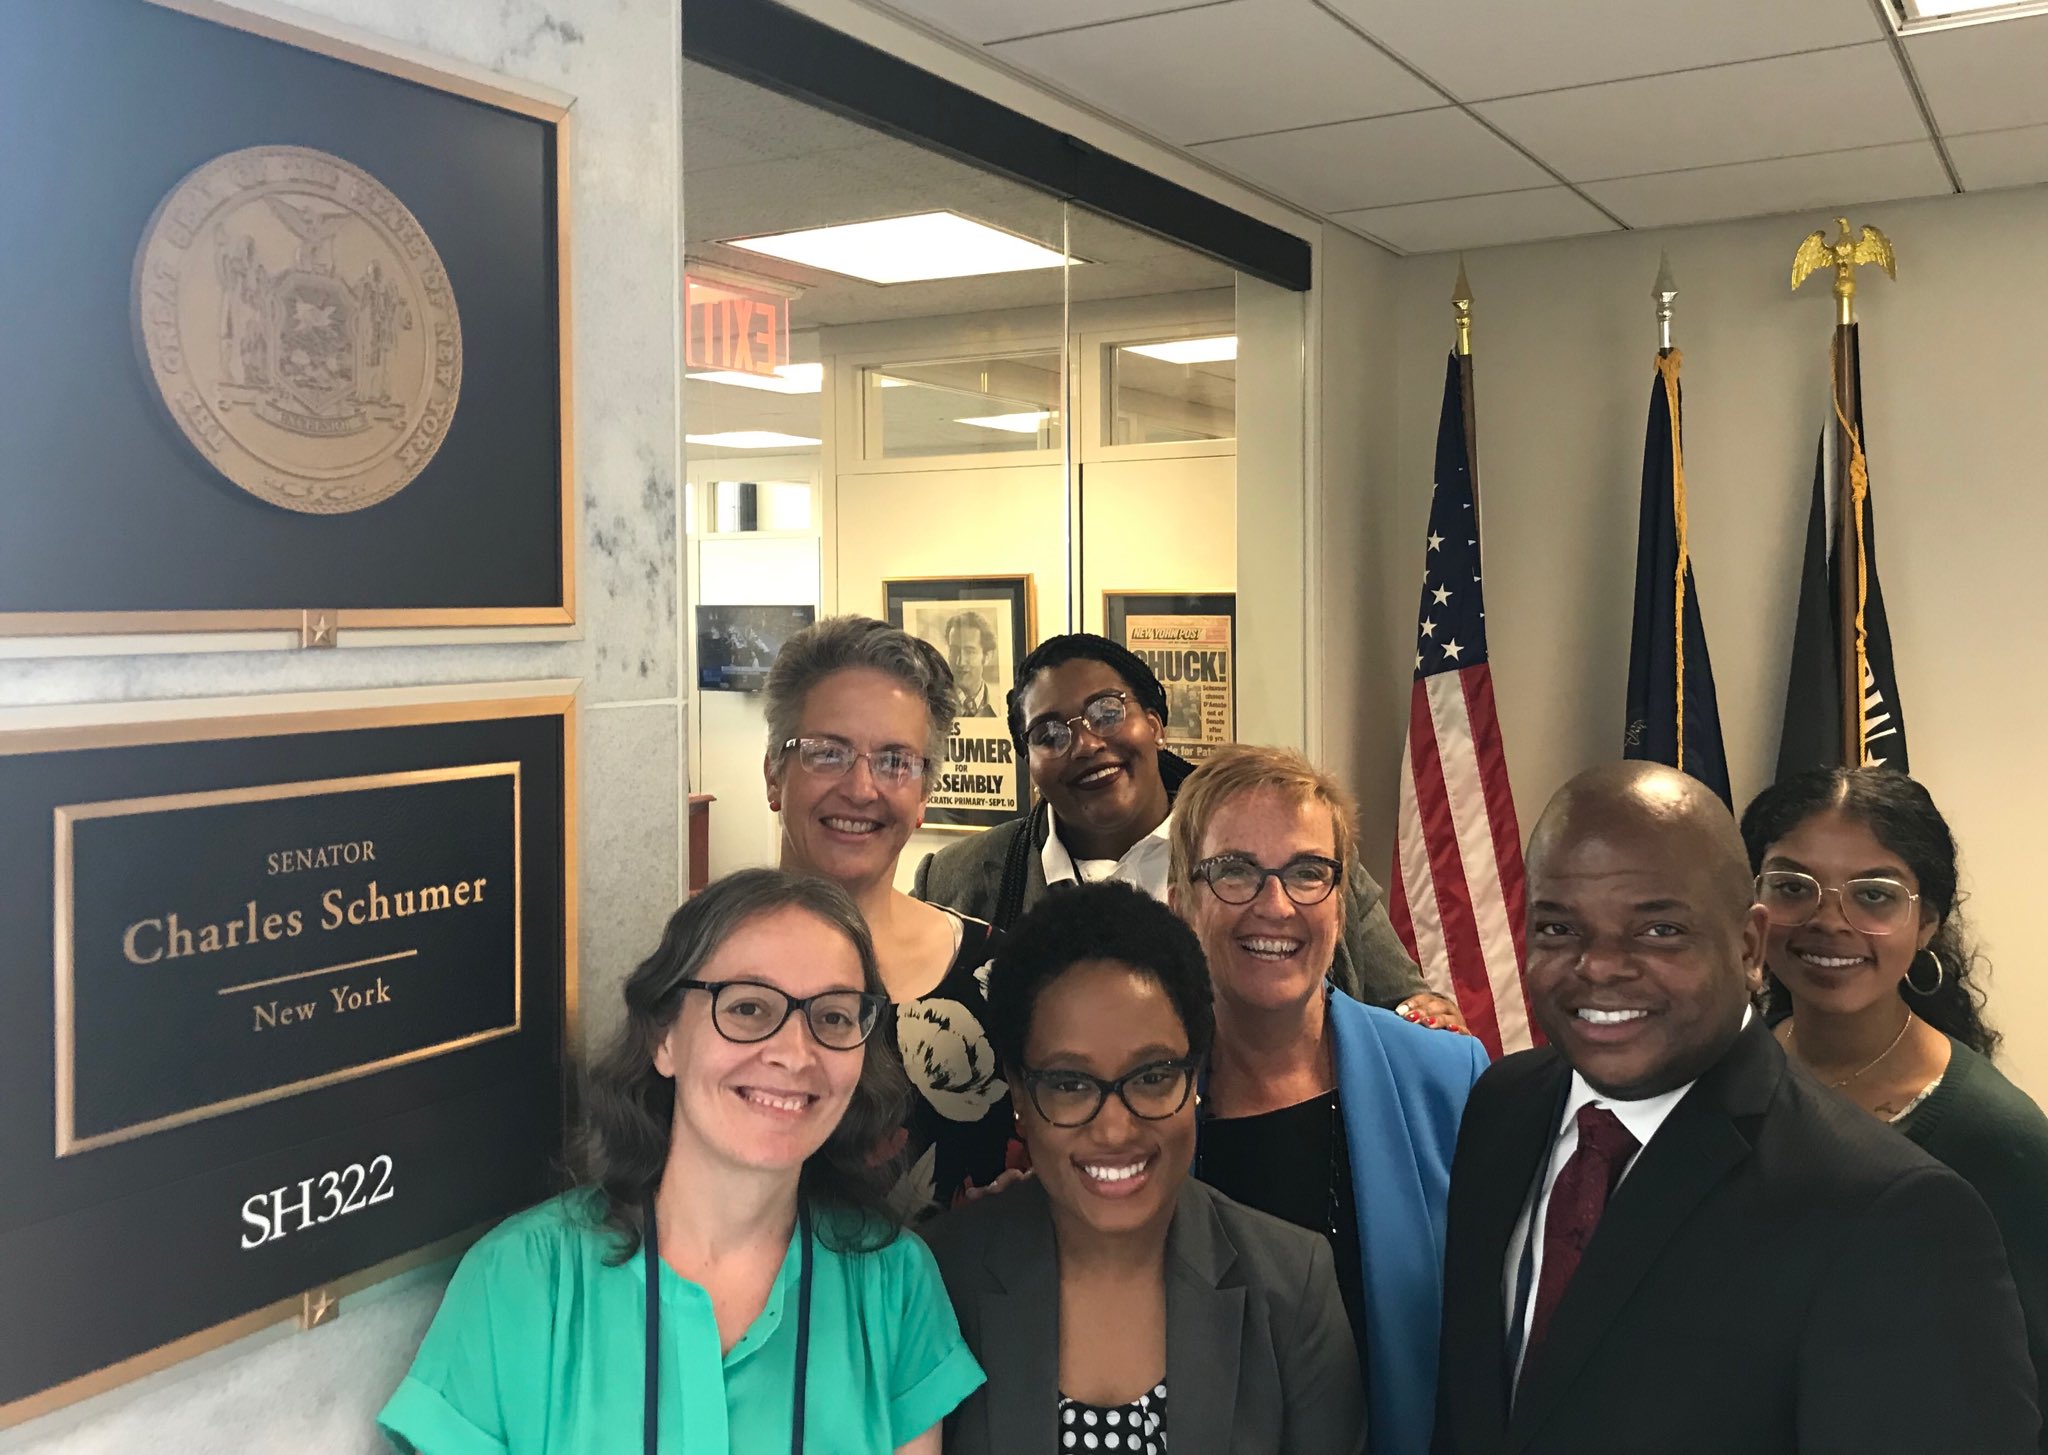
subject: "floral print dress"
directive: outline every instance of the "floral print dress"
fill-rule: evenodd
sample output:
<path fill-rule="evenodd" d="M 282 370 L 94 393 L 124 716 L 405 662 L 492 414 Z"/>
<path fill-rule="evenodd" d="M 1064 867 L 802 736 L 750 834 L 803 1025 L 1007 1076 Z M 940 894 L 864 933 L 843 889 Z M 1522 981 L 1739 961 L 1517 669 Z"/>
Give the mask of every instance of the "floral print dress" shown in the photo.
<path fill-rule="evenodd" d="M 905 1216 L 918 1220 L 960 1204 L 967 1186 L 987 1186 L 1011 1164 L 1014 1123 L 1007 1091 L 984 1027 L 988 968 L 1002 934 L 980 919 L 955 915 L 961 921 L 959 948 L 941 981 L 927 995 L 896 1005 L 891 1030 L 914 1092 L 899 1143 L 904 1165 L 894 1196 Z"/>

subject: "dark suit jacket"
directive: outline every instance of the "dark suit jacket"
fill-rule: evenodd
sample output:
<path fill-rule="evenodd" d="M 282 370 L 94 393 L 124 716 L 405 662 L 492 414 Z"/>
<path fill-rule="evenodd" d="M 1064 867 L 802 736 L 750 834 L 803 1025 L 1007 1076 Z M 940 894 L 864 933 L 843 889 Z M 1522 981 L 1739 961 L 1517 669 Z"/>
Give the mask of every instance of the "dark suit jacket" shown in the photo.
<path fill-rule="evenodd" d="M 1958 1176 L 1791 1065 L 1759 1019 L 1680 1101 L 1617 1189 L 1509 1409 L 1503 1264 L 1511 1231 L 1549 1154 L 1569 1083 L 1569 1068 L 1554 1050 L 1519 1053 L 1495 1065 L 1472 1089 L 1458 1142 L 1449 1205 L 1436 1453 L 1452 1455 L 2016 1455 L 2034 1451 L 2039 1418 L 2020 1312 L 1996 1229 L 1980 1199 Z"/>
<path fill-rule="evenodd" d="M 1339 942 L 1329 976 L 1341 990 L 1362 1002 L 1386 1007 L 1427 988 L 1388 919 L 1382 890 L 1370 875 L 1354 864 L 1346 875 L 1346 932 Z M 1028 831 L 1034 817 L 1027 815 L 965 838 L 923 858 L 914 874 L 913 896 L 993 923 L 1007 855 L 1015 837 Z M 1022 907 L 1026 912 L 1049 892 L 1038 851 L 1043 839 L 1027 855 Z"/>
<path fill-rule="evenodd" d="M 1180 1193 L 1166 1247 L 1167 1436 L 1172 1455 L 1363 1455 L 1365 1411 L 1357 1356 L 1325 1239 L 1243 1206 L 1190 1179 Z M 944 1216 L 920 1229 L 933 1249 L 965 1337 L 989 1379 L 946 1420 L 948 1455 L 1050 1455 L 1058 1449 L 1058 1266 L 1050 1208 L 1042 1185 L 1033 1180 Z"/>

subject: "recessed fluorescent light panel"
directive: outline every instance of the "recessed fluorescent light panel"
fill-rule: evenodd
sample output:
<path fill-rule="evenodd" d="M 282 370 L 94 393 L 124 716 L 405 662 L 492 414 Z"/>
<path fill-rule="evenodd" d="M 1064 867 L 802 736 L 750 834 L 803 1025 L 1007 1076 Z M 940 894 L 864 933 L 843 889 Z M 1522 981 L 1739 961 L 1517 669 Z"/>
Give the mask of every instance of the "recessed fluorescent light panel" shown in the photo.
<path fill-rule="evenodd" d="M 822 363 L 813 362 L 777 366 L 772 376 L 734 371 L 709 371 L 688 373 L 688 379 L 786 394 L 814 394 L 822 391 Z"/>
<path fill-rule="evenodd" d="M 873 221 L 823 227 L 728 241 L 729 246 L 880 284 L 890 284 L 956 278 L 1060 267 L 1066 260 L 1061 253 L 1030 240 L 945 210 Z"/>
<path fill-rule="evenodd" d="M 1236 359 L 1238 341 L 1235 335 L 1178 340 L 1152 344 L 1124 346 L 1123 351 L 1181 365 L 1231 361 Z"/>
<path fill-rule="evenodd" d="M 686 435 L 686 442 L 695 445 L 733 449 L 795 449 L 816 447 L 822 443 L 819 439 L 762 430 L 740 430 L 716 433 Z"/>
<path fill-rule="evenodd" d="M 1955 25 L 2020 18 L 2048 13 L 2048 0 L 1890 0 L 1896 28 L 1903 32 L 1942 28 Z"/>
<path fill-rule="evenodd" d="M 957 423 L 994 430 L 1022 434 L 1036 434 L 1052 416 L 1052 411 L 1032 411 L 991 416 L 960 418 Z"/>

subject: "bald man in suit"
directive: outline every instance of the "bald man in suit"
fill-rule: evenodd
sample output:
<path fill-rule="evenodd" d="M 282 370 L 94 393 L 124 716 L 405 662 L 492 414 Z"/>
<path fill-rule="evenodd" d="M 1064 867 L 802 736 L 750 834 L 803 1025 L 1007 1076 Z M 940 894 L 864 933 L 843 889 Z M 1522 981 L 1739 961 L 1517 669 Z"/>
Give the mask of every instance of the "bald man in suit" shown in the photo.
<path fill-rule="evenodd" d="M 1790 1064 L 1748 1001 L 1761 972 L 1764 929 L 1734 821 L 1708 789 L 1668 767 L 1624 762 L 1582 773 L 1552 800 L 1531 838 L 1527 989 L 1550 1048 L 1506 1057 L 1475 1084 L 1460 1131 L 1449 1199 L 1436 1455 L 2024 1455 L 2036 1450 L 2040 1417 L 2020 1312 L 1997 1229 L 1963 1179 Z"/>

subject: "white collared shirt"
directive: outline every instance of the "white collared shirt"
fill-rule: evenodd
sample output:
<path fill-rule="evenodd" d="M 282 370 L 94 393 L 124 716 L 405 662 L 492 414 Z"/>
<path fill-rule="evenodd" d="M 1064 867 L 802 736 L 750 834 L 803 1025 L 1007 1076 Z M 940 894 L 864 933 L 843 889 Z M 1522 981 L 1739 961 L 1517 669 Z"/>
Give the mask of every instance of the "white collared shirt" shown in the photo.
<path fill-rule="evenodd" d="M 1047 887 L 1064 884 L 1114 881 L 1127 883 L 1162 902 L 1167 899 L 1171 821 L 1171 813 L 1152 833 L 1141 839 L 1116 860 L 1073 860 L 1060 839 L 1058 817 L 1048 808 L 1050 829 L 1040 855 Z"/>
<path fill-rule="evenodd" d="M 1518 1383 L 1542 1269 L 1544 1223 L 1553 1186 L 1579 1143 L 1577 1115 L 1584 1106 L 1597 1105 L 1610 1110 L 1639 1145 L 1615 1186 L 1626 1179 L 1657 1132 L 1696 1081 L 1655 1096 L 1634 1100 L 1609 1099 L 1598 1092 L 1574 1069 L 1548 1162 L 1536 1196 L 1525 1207 L 1510 1235 L 1505 1254 L 1502 1288 L 1511 1344 L 1516 1348 L 1514 1378 Z M 1533 1237 L 1534 1243 L 1531 1255 L 1527 1295 L 1522 1300 L 1519 1336 L 1514 1328 L 1520 1290 L 1518 1284 L 1524 1245 Z M 1742 1027 L 1747 1029 L 1754 1012 L 1746 1007 Z"/>

